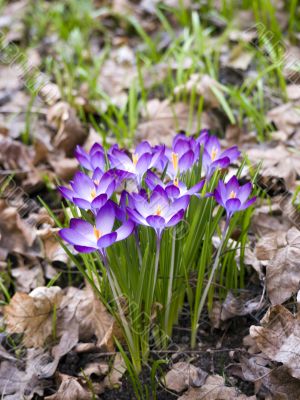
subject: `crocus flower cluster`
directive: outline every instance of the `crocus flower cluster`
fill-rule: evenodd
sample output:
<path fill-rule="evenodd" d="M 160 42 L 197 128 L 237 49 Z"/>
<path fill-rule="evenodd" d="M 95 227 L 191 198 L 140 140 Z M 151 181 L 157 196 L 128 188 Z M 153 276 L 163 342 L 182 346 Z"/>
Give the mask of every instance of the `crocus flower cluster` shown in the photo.
<path fill-rule="evenodd" d="M 78 146 L 75 155 L 83 170 L 76 173 L 69 187 L 59 187 L 60 193 L 69 201 L 89 214 L 89 221 L 84 218 L 71 219 L 69 228 L 60 230 L 60 236 L 80 252 L 99 251 L 101 255 L 109 245 L 129 237 L 140 224 L 154 229 L 159 240 L 165 229 L 174 226 L 183 219 L 189 204 L 191 196 L 197 196 L 200 202 L 205 183 L 209 183 L 216 170 L 227 168 L 230 164 L 238 159 L 240 153 L 236 146 L 222 152 L 219 140 L 204 129 L 197 138 L 187 136 L 181 133 L 174 137 L 172 147 L 158 146 L 153 147 L 146 141 L 139 144 L 132 153 L 122 149 L 115 145 L 106 152 L 100 144 L 96 143 L 88 153 Z M 253 187 L 250 183 L 240 187 L 236 176 L 227 183 L 219 181 L 216 189 L 211 195 L 226 211 L 229 220 L 235 212 L 248 208 L 255 199 L 247 200 Z M 199 170 L 196 184 L 190 187 L 184 181 L 187 173 Z"/>

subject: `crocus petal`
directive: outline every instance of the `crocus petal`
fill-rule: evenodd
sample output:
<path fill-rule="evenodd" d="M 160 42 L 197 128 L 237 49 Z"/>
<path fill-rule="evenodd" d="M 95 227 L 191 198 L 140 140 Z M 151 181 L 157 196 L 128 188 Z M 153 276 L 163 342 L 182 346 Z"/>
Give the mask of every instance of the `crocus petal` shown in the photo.
<path fill-rule="evenodd" d="M 116 241 L 120 241 L 127 238 L 127 237 L 131 235 L 134 229 L 135 225 L 133 221 L 129 220 L 128 221 L 124 223 L 121 227 L 116 230 L 117 236 L 117 237 Z"/>
<path fill-rule="evenodd" d="M 148 170 L 146 176 L 145 181 L 150 190 L 153 190 L 155 186 L 159 185 L 162 186 L 163 186 L 163 184 L 161 180 L 155 173 L 150 170 Z"/>
<path fill-rule="evenodd" d="M 80 208 L 86 210 L 92 209 L 91 208 L 91 203 L 88 201 L 81 198 L 74 197 L 73 200 L 74 204 Z"/>
<path fill-rule="evenodd" d="M 214 197 L 218 204 L 219 204 L 224 207 L 225 207 L 225 205 L 222 198 L 219 190 L 217 189 L 215 189 L 214 193 Z M 207 196 L 208 197 L 210 197 L 208 193 Z"/>
<path fill-rule="evenodd" d="M 77 144 L 74 154 L 80 165 L 89 170 L 93 170 L 92 169 L 90 162 L 89 156 L 83 149 L 83 148 L 78 145 Z"/>
<path fill-rule="evenodd" d="M 165 191 L 166 189 L 167 195 L 171 198 L 177 198 L 180 194 L 180 189 L 175 185 L 171 184 L 171 185 L 166 186 Z"/>
<path fill-rule="evenodd" d="M 115 212 L 114 207 L 109 200 L 103 207 L 101 207 L 97 213 L 96 220 L 96 228 L 99 229 L 102 234 L 106 234 L 111 232 L 113 228 L 115 220 Z"/>
<path fill-rule="evenodd" d="M 190 150 L 184 154 L 179 160 L 178 164 L 179 168 L 180 171 L 183 172 L 189 169 L 190 169 L 193 164 L 194 160 L 194 152 L 191 150 Z"/>
<path fill-rule="evenodd" d="M 135 154 L 141 155 L 145 153 L 152 153 L 152 149 L 151 146 L 148 141 L 143 141 L 139 144 L 138 144 L 135 150 Z"/>
<path fill-rule="evenodd" d="M 148 169 L 152 159 L 152 155 L 149 153 L 143 153 L 139 158 L 136 165 L 136 171 L 137 171 L 139 175 L 143 175 L 147 170 Z"/>
<path fill-rule="evenodd" d="M 202 180 L 198 183 L 193 186 L 188 190 L 187 190 L 186 194 L 191 195 L 192 195 L 199 192 L 203 187 L 205 182 L 204 178 L 203 180 Z"/>
<path fill-rule="evenodd" d="M 211 163 L 210 168 L 210 169 L 213 173 L 216 169 L 223 169 L 227 168 L 230 164 L 230 159 L 227 157 L 224 157 L 220 158 Z"/>
<path fill-rule="evenodd" d="M 64 228 L 59 231 L 59 235 L 62 239 L 71 244 L 74 245 L 92 246 L 95 244 L 89 240 L 83 235 L 73 229 L 69 228 Z"/>
<path fill-rule="evenodd" d="M 256 201 L 257 197 L 255 195 L 254 197 L 250 199 L 243 204 L 242 205 L 240 208 L 240 210 L 244 210 L 249 207 Z"/>
<path fill-rule="evenodd" d="M 94 210 L 100 209 L 105 204 L 108 199 L 108 196 L 105 194 L 100 194 L 99 196 L 95 197 L 95 199 L 91 202 L 91 206 L 93 209 Z"/>
<path fill-rule="evenodd" d="M 216 190 L 217 190 L 219 194 L 223 204 L 225 204 L 226 201 L 228 197 L 227 198 L 227 193 L 225 185 L 223 181 L 221 179 L 219 182 Z"/>
<path fill-rule="evenodd" d="M 237 146 L 234 146 L 230 148 L 221 153 L 220 158 L 227 157 L 231 160 L 229 161 L 232 162 L 236 160 L 240 155 L 241 154 Z"/>
<path fill-rule="evenodd" d="M 184 140 L 183 137 L 177 138 L 177 140 L 173 142 L 173 151 L 176 153 L 181 155 L 189 151 L 190 149 L 190 145 L 188 141 L 185 139 L 187 139 L 184 135 Z"/>
<path fill-rule="evenodd" d="M 231 214 L 240 210 L 241 206 L 241 204 L 240 200 L 236 198 L 232 198 L 232 199 L 227 200 L 225 204 L 226 211 L 230 214 Z"/>
<path fill-rule="evenodd" d="M 58 188 L 58 189 L 62 196 L 67 199 L 71 201 L 73 200 L 74 192 L 71 190 L 65 187 L 61 186 L 59 187 Z"/>
<path fill-rule="evenodd" d="M 166 214 L 169 218 L 170 217 L 182 209 L 185 210 L 188 206 L 190 200 L 190 196 L 189 195 L 185 195 L 175 200 L 170 206 Z"/>
<path fill-rule="evenodd" d="M 89 253 L 93 252 L 98 249 L 97 248 L 91 247 L 86 246 L 74 245 L 74 249 L 79 252 L 84 253 Z"/>
<path fill-rule="evenodd" d="M 227 182 L 226 187 L 226 193 L 227 197 L 230 197 L 230 195 L 233 191 L 234 192 L 236 196 L 237 195 L 240 189 L 239 183 L 237 178 L 235 175 L 230 178 L 231 179 Z"/>
<path fill-rule="evenodd" d="M 168 227 L 170 227 L 176 225 L 179 221 L 183 219 L 184 214 L 185 210 L 179 210 L 168 222 L 166 225 Z"/>
<path fill-rule="evenodd" d="M 91 165 L 93 169 L 99 168 L 103 171 L 104 171 L 106 163 L 105 154 L 98 151 L 99 152 L 97 152 L 91 156 Z"/>
<path fill-rule="evenodd" d="M 165 225 L 165 219 L 163 217 L 156 215 L 151 215 L 146 218 L 147 223 L 152 227 L 157 230 L 158 229 L 162 229 Z"/>
<path fill-rule="evenodd" d="M 136 211 L 132 209 L 128 208 L 127 207 L 127 211 L 128 215 L 135 223 L 144 225 L 148 225 L 145 218 Z"/>
<path fill-rule="evenodd" d="M 149 168 L 157 167 L 163 160 L 165 152 L 165 146 L 163 145 L 158 148 L 156 148 L 152 154 L 152 158 L 151 162 L 149 166 Z"/>
<path fill-rule="evenodd" d="M 84 220 L 77 218 L 72 218 L 70 222 L 70 228 L 76 231 L 87 238 L 92 242 L 94 242 L 94 233 L 93 226 L 88 222 Z"/>
<path fill-rule="evenodd" d="M 98 241 L 97 244 L 98 248 L 105 248 L 110 246 L 115 242 L 117 238 L 117 233 L 115 232 L 113 232 L 102 236 Z"/>
<path fill-rule="evenodd" d="M 252 190 L 252 184 L 249 182 L 239 188 L 238 197 L 243 205 L 243 203 L 244 203 L 249 196 Z"/>
<path fill-rule="evenodd" d="M 77 172 L 74 177 L 72 182 L 71 185 L 73 189 L 80 197 L 84 198 L 88 198 L 91 191 L 91 190 L 95 189 L 95 186 L 92 180 L 86 175 L 82 172 Z"/>

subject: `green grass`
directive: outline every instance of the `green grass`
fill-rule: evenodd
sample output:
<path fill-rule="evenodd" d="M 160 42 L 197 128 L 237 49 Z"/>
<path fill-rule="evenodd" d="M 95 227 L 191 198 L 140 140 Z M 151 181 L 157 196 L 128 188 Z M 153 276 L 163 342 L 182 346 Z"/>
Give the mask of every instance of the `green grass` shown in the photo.
<path fill-rule="evenodd" d="M 211 88 L 219 101 L 219 108 L 229 123 L 238 125 L 249 131 L 255 130 L 259 141 L 269 139 L 273 128 L 266 121 L 265 115 L 272 106 L 264 87 L 279 88 L 279 95 L 284 101 L 286 97 L 286 83 L 283 73 L 283 51 L 281 45 L 287 34 L 292 37 L 300 27 L 297 19 L 298 1 L 292 0 L 286 3 L 286 9 L 289 14 L 289 26 L 286 34 L 282 32 L 273 1 L 223 0 L 218 11 L 215 6 L 211 0 L 199 5 L 199 11 L 191 11 L 185 8 L 182 1 L 178 1 L 178 8 L 172 8 L 160 3 L 156 12 L 158 29 L 151 33 L 147 32 L 135 15 L 116 14 L 107 8 L 96 10 L 92 1 L 79 2 L 74 0 L 46 2 L 39 0 L 31 0 L 25 19 L 27 30 L 27 47 L 38 47 L 47 38 L 55 38 L 50 44 L 41 68 L 48 73 L 61 89 L 63 99 L 76 108 L 81 119 L 94 127 L 104 143 L 110 135 L 123 145 L 133 142 L 136 129 L 141 119 L 141 113 L 150 98 L 170 99 L 174 103 L 180 101 L 188 103 L 190 118 L 185 130 L 190 131 L 191 121 L 196 112 L 197 118 L 201 122 L 201 115 L 205 107 L 202 96 L 197 95 L 195 91 L 174 95 L 174 89 L 180 85 L 186 85 L 192 74 L 207 75 L 219 81 L 222 74 L 221 58 L 223 45 L 227 43 L 238 9 L 251 10 L 254 17 L 253 22 L 262 23 L 267 34 L 260 37 L 256 46 L 238 41 L 241 47 L 253 53 L 252 69 L 258 74 L 245 79 L 242 85 L 225 82 L 221 90 L 217 88 Z M 109 57 L 114 46 L 115 27 L 119 26 L 126 35 L 137 44 L 135 69 L 137 76 L 127 92 L 127 103 L 121 108 L 112 103 L 109 95 L 99 86 L 98 79 L 105 61 Z M 88 103 L 94 107 L 93 111 L 81 109 L 76 100 L 83 84 L 87 87 L 86 94 Z M 212 17 L 217 18 L 224 24 L 225 28 L 218 31 L 210 21 Z M 165 65 L 167 70 L 166 77 L 155 73 L 158 65 Z M 144 87 L 150 72 L 157 77 L 150 87 Z M 166 35 L 170 38 L 167 47 L 159 46 L 162 40 Z M 105 12 L 111 21 L 112 29 L 101 17 Z M 99 49 L 96 54 L 92 45 L 93 41 L 99 43 Z M 24 133 L 24 141 L 29 142 L 28 127 Z M 99 106 L 100 102 L 103 106 L 103 111 Z"/>

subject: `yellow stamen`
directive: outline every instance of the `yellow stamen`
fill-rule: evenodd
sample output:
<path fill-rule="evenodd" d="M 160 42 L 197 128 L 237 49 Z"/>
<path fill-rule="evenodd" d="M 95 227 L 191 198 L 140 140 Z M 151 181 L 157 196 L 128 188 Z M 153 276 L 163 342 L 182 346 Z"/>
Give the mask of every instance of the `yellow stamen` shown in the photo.
<path fill-rule="evenodd" d="M 178 154 L 173 152 L 172 153 L 172 161 L 173 167 L 176 172 L 178 171 Z"/>
<path fill-rule="evenodd" d="M 236 192 L 232 191 L 231 192 L 229 196 L 230 199 L 232 199 L 236 198 L 236 194 L 237 196 Z"/>
<path fill-rule="evenodd" d="M 96 190 L 93 188 L 91 191 L 91 196 L 93 200 L 96 196 Z"/>
<path fill-rule="evenodd" d="M 218 151 L 215 147 L 212 149 L 211 155 L 211 159 L 213 162 L 216 158 L 218 153 Z"/>
<path fill-rule="evenodd" d="M 156 215 L 160 216 L 162 212 L 162 210 L 160 206 L 158 206 L 155 212 L 155 216 Z"/>
<path fill-rule="evenodd" d="M 138 161 L 139 157 L 139 155 L 135 153 L 132 155 L 132 160 L 135 167 Z"/>
<path fill-rule="evenodd" d="M 179 185 L 179 181 L 177 177 L 176 178 L 175 177 L 173 182 L 176 187 L 180 186 Z"/>
<path fill-rule="evenodd" d="M 99 240 L 102 235 L 101 231 L 99 230 L 95 227 L 93 228 L 94 230 L 94 234 L 97 240 Z"/>

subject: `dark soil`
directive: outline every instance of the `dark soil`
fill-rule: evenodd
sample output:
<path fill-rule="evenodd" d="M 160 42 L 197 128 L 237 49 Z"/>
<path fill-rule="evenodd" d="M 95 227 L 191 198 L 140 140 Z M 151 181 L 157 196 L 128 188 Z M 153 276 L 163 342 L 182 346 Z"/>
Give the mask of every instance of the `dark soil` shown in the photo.
<path fill-rule="evenodd" d="M 171 368 L 172 364 L 179 361 L 188 361 L 210 374 L 217 374 L 224 376 L 229 386 L 233 386 L 237 387 L 245 394 L 250 396 L 254 394 L 254 384 L 242 381 L 241 379 L 233 377 L 226 373 L 226 370 L 229 365 L 238 361 L 239 354 L 245 352 L 243 345 L 243 338 L 248 334 L 250 326 L 257 322 L 256 317 L 238 317 L 233 319 L 221 330 L 210 330 L 210 326 L 207 320 L 203 322 L 200 328 L 199 338 L 200 348 L 195 350 L 189 349 L 189 332 L 185 321 L 174 330 L 174 337 L 177 349 L 172 352 L 172 348 L 163 356 L 163 352 L 160 352 L 160 357 L 165 359 L 169 362 L 162 370 L 166 371 Z M 123 383 L 121 389 L 106 391 L 101 396 L 101 400 L 136 400 L 129 377 L 126 374 L 123 379 Z M 171 400 L 177 399 L 179 395 L 166 390 L 159 382 L 162 375 L 156 377 L 157 379 L 157 385 L 156 396 L 152 394 L 144 399 Z M 144 369 L 140 377 L 140 382 L 151 391 L 150 369 Z M 182 351 L 177 350 L 182 347 Z M 154 358 L 156 353 L 153 353 Z"/>

